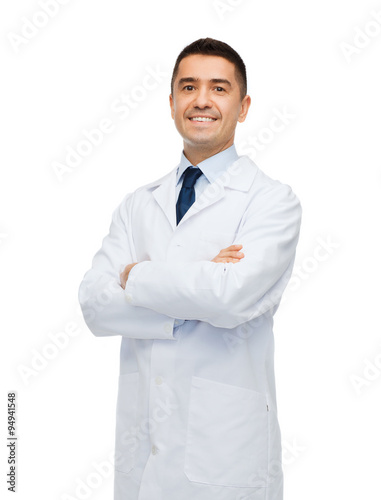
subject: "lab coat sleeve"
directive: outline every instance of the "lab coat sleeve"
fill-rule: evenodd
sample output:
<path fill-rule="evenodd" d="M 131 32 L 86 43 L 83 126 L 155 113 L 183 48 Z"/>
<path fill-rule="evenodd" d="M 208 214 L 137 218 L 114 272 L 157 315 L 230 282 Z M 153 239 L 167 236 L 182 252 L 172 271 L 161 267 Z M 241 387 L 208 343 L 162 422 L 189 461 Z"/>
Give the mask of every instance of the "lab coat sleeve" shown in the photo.
<path fill-rule="evenodd" d="M 279 304 L 281 296 L 291 275 L 299 233 L 301 218 L 301 209 L 299 201 L 289 186 L 279 183 L 253 199 L 242 218 L 241 225 L 234 242 L 243 245 L 244 258 L 238 263 L 215 263 L 211 261 L 179 262 L 159 262 L 147 261 L 137 264 L 130 273 L 125 292 L 131 304 L 149 308 L 159 313 L 177 318 L 203 321 L 217 327 L 226 328 L 234 328 L 269 311 L 274 312 Z"/>
<path fill-rule="evenodd" d="M 85 321 L 92 333 L 97 336 L 106 336 L 121 335 L 126 337 L 142 339 L 166 339 L 171 340 L 175 338 L 173 334 L 174 319 L 154 310 L 132 305 L 127 302 L 125 294 L 120 284 L 119 274 L 126 265 L 136 261 L 136 257 L 129 227 L 129 208 L 133 195 L 127 195 L 118 208 L 114 211 L 109 233 L 103 240 L 101 249 L 94 256 L 91 269 L 86 273 L 80 285 L 79 292 L 79 300 Z"/>

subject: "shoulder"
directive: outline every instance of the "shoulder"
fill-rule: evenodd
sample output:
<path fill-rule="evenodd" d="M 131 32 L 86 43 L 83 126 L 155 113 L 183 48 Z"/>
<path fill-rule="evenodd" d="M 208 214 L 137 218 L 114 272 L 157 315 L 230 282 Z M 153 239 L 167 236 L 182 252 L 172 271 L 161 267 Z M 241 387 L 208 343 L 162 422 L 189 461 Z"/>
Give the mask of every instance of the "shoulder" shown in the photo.
<path fill-rule="evenodd" d="M 246 155 L 239 157 L 239 161 L 244 165 L 246 169 L 250 169 L 255 173 L 254 186 L 265 191 L 269 190 L 273 190 L 287 192 L 292 192 L 292 187 L 280 180 L 271 177 L 258 167 L 258 165 Z"/>
<path fill-rule="evenodd" d="M 172 170 L 163 176 L 159 178 L 136 189 L 134 193 L 137 193 L 146 191 L 150 191 L 155 188 L 159 186 L 163 183 L 165 182 L 173 175 L 174 171 L 176 171 L 178 167 L 176 165 L 176 168 Z"/>
<path fill-rule="evenodd" d="M 174 174 L 177 169 L 177 166 L 169 172 L 163 176 L 151 182 L 141 186 L 132 191 L 128 193 L 123 197 L 116 210 L 125 213 L 131 208 L 133 204 L 135 199 L 144 200 L 147 193 L 151 193 L 153 190 L 169 180 L 172 175 Z"/>
<path fill-rule="evenodd" d="M 248 172 L 251 171 L 254 175 L 249 191 L 251 195 L 251 203 L 257 207 L 262 206 L 274 207 L 286 209 L 286 207 L 291 208 L 291 207 L 300 212 L 301 210 L 300 200 L 296 195 L 290 185 L 279 180 L 271 177 L 258 167 L 247 155 L 240 157 L 236 164 L 241 165 L 243 170 Z"/>

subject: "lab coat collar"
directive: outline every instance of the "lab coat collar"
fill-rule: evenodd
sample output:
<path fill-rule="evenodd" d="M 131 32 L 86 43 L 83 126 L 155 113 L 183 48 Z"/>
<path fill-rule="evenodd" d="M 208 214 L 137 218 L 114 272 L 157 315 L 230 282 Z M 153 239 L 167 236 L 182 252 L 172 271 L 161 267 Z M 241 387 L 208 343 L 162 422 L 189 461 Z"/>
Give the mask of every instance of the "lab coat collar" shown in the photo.
<path fill-rule="evenodd" d="M 191 217 L 203 209 L 215 203 L 225 196 L 225 188 L 238 190 L 246 193 L 250 189 L 259 168 L 246 156 L 241 156 L 235 161 L 212 183 L 205 189 L 181 220 L 179 226 Z M 170 173 L 146 187 L 154 188 L 152 192 L 155 199 L 165 214 L 174 231 L 176 227 L 176 206 L 175 193 L 176 180 L 179 166 L 178 166 L 170 172 Z"/>
<path fill-rule="evenodd" d="M 192 165 L 190 161 L 185 157 L 184 151 L 182 152 L 180 162 L 177 168 L 176 179 L 176 185 L 179 183 L 183 173 L 190 166 L 197 166 L 202 172 L 210 183 L 215 182 L 224 172 L 232 164 L 239 158 L 234 145 L 208 158 L 196 165 Z"/>

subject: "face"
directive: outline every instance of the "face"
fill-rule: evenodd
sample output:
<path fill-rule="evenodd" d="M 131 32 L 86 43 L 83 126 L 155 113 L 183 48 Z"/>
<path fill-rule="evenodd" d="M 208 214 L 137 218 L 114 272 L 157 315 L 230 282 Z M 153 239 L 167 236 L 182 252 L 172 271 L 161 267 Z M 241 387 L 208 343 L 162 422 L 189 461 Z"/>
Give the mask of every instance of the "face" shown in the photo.
<path fill-rule="evenodd" d="M 173 93 L 170 97 L 171 114 L 177 129 L 184 141 L 184 152 L 191 161 L 190 156 L 201 155 L 203 159 L 213 155 L 233 145 L 236 124 L 245 120 L 250 104 L 250 97 L 246 96 L 241 100 L 239 83 L 236 79 L 234 64 L 222 57 L 201 55 L 197 54 L 185 57 L 180 63 L 179 70 L 173 85 Z"/>

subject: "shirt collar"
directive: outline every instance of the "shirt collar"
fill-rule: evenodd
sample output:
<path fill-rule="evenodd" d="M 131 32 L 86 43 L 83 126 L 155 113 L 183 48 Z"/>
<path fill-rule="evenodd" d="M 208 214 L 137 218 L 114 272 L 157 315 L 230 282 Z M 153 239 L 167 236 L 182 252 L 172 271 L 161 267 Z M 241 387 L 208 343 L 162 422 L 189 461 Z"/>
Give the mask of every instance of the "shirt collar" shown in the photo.
<path fill-rule="evenodd" d="M 227 168 L 239 158 L 234 145 L 208 158 L 197 165 L 210 183 L 213 183 L 216 179 L 222 175 Z M 176 177 L 176 185 L 178 184 L 183 174 L 187 167 L 192 166 L 189 160 L 185 156 L 183 151 L 182 153 L 180 163 L 177 168 Z"/>

